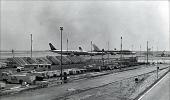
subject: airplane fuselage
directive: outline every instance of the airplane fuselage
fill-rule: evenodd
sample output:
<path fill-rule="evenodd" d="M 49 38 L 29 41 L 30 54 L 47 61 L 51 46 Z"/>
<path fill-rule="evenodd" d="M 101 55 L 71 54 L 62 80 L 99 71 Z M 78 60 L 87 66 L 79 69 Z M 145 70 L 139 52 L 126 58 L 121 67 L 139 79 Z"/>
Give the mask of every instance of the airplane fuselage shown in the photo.
<path fill-rule="evenodd" d="M 65 55 L 78 55 L 76 56 L 81 55 L 88 55 L 88 52 L 84 51 L 72 50 L 62 50 L 62 54 Z M 55 53 L 61 54 L 61 50 L 49 50 Z"/>

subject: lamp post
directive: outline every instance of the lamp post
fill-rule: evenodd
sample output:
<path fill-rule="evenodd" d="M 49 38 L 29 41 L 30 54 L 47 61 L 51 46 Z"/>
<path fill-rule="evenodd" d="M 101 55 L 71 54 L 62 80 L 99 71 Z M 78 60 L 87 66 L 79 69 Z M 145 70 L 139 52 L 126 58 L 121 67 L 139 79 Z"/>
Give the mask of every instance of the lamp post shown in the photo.
<path fill-rule="evenodd" d="M 67 57 L 68 55 L 68 37 L 67 39 Z"/>
<path fill-rule="evenodd" d="M 108 55 L 108 65 L 110 60 L 109 53 L 109 40 L 108 43 L 108 53 L 107 51 Z"/>
<path fill-rule="evenodd" d="M 133 51 L 134 45 L 132 43 L 132 51 L 133 52 Z M 133 57 L 133 53 L 132 53 L 132 58 Z"/>
<path fill-rule="evenodd" d="M 33 42 L 32 38 L 32 34 L 30 34 L 31 38 L 31 55 L 30 55 L 32 59 L 32 40 Z"/>
<path fill-rule="evenodd" d="M 158 75 L 159 70 L 159 67 L 157 65 L 157 80 L 158 78 L 159 73 Z"/>
<path fill-rule="evenodd" d="M 140 58 L 141 56 L 141 44 L 140 46 Z"/>
<path fill-rule="evenodd" d="M 104 54 L 104 49 L 102 49 L 102 66 L 104 66 L 104 59 L 103 54 L 104 56 L 103 52 Z"/>
<path fill-rule="evenodd" d="M 92 40 L 91 42 L 91 61 L 92 59 Z"/>
<path fill-rule="evenodd" d="M 154 55 L 153 46 L 152 47 L 152 65 L 154 61 L 153 59 Z"/>
<path fill-rule="evenodd" d="M 147 42 L 147 65 L 148 63 L 148 40 Z"/>
<path fill-rule="evenodd" d="M 13 59 L 15 57 L 14 54 L 14 49 L 12 49 L 12 51 Z"/>
<path fill-rule="evenodd" d="M 12 48 L 12 53 L 13 57 L 12 61 L 12 65 L 14 68 L 14 59 L 15 55 L 14 54 L 14 50 Z"/>
<path fill-rule="evenodd" d="M 121 52 L 120 63 L 121 61 L 120 65 L 120 69 L 122 66 L 122 61 L 123 63 L 122 56 L 122 35 L 121 38 L 121 49 L 120 54 Z"/>
<path fill-rule="evenodd" d="M 134 63 L 134 60 L 133 53 L 132 54 L 132 67 Z M 132 43 L 132 53 L 133 51 L 133 49 L 134 45 Z"/>
<path fill-rule="evenodd" d="M 1 42 L 2 44 L 1 40 L 0 40 L 0 61 L 1 59 L 1 51 L 2 53 L 1 46 Z M 0 33 L 0 39 L 1 39 L 1 35 Z"/>
<path fill-rule="evenodd" d="M 61 81 L 62 79 L 62 35 L 63 27 L 60 27 L 61 35 L 61 61 L 60 59 L 61 63 Z"/>

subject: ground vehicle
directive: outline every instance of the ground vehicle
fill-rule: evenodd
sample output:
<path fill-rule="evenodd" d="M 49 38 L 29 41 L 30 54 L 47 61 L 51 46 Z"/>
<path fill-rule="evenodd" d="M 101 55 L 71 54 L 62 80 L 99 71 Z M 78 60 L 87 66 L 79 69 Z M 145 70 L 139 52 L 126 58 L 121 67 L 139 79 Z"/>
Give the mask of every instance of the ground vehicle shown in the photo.
<path fill-rule="evenodd" d="M 26 82 L 30 84 L 32 84 L 35 80 L 35 76 L 34 75 L 24 74 L 14 74 L 6 72 L 3 72 L 2 75 L 2 80 L 3 80 L 10 83 L 19 83 Z"/>
<path fill-rule="evenodd" d="M 47 82 L 49 81 L 36 81 L 35 84 L 42 87 L 47 87 L 49 83 Z"/>
<path fill-rule="evenodd" d="M 84 69 L 79 69 L 81 72 L 82 73 L 86 72 L 88 70 Z"/>
<path fill-rule="evenodd" d="M 6 86 L 6 84 L 2 82 L 0 82 L 0 89 L 4 89 Z"/>
<path fill-rule="evenodd" d="M 93 65 L 89 65 L 86 67 L 87 71 L 101 71 L 102 69 L 102 67 L 100 66 L 98 66 L 94 64 Z"/>
<path fill-rule="evenodd" d="M 7 82 L 12 83 L 18 83 L 22 84 L 22 82 L 26 82 L 30 84 L 34 84 L 33 83 L 35 80 L 35 76 L 26 74 L 12 74 L 14 75 L 10 75 L 7 80 Z"/>
<path fill-rule="evenodd" d="M 81 73 L 80 69 L 75 68 L 71 69 L 73 70 L 77 73 L 75 74 L 80 74 Z"/>
<path fill-rule="evenodd" d="M 55 77 L 60 76 L 60 71 L 58 70 L 54 70 L 52 71 L 53 73 L 54 78 Z"/>
<path fill-rule="evenodd" d="M 38 64 L 38 66 L 36 70 L 43 71 L 52 69 L 51 68 L 51 64 Z"/>
<path fill-rule="evenodd" d="M 1 75 L 0 79 L 4 81 L 7 81 L 7 79 L 11 74 L 12 76 L 12 73 L 6 72 L 2 72 Z"/>
<path fill-rule="evenodd" d="M 36 80 L 42 81 L 43 79 L 47 77 L 45 73 L 46 72 L 39 72 L 35 71 L 31 71 L 27 73 L 31 74 L 29 75 L 33 75 L 36 76 Z"/>
<path fill-rule="evenodd" d="M 68 75 L 71 73 L 69 72 L 73 70 L 71 69 L 64 69 L 63 72 L 64 75 L 64 72 Z"/>
<path fill-rule="evenodd" d="M 20 67 L 20 66 L 16 68 L 16 71 L 19 72 L 24 71 L 24 67 Z"/>
<path fill-rule="evenodd" d="M 70 69 L 69 73 L 70 75 L 74 75 L 77 74 L 75 69 Z"/>
<path fill-rule="evenodd" d="M 7 64 L 5 63 L 0 62 L 0 68 L 6 68 L 7 66 Z"/>
<path fill-rule="evenodd" d="M 54 72 L 52 71 L 44 71 L 46 75 L 47 78 L 50 78 L 54 76 Z"/>

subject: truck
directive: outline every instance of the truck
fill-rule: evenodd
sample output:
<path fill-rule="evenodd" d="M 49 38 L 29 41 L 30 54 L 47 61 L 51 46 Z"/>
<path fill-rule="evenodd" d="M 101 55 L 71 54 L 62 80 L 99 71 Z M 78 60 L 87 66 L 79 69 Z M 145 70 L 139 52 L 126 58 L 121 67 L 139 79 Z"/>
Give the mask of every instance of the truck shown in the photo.
<path fill-rule="evenodd" d="M 73 69 L 64 69 L 62 74 L 64 75 L 65 72 L 68 76 L 72 70 Z"/>
<path fill-rule="evenodd" d="M 61 72 L 58 70 L 53 70 L 53 77 L 55 77 L 60 76 Z"/>
<path fill-rule="evenodd" d="M 81 70 L 77 68 L 72 68 L 72 71 L 76 74 L 80 74 L 81 72 Z"/>
<path fill-rule="evenodd" d="M 17 73 L 18 72 L 24 71 L 24 67 L 18 66 L 16 69 Z"/>
<path fill-rule="evenodd" d="M 33 84 L 35 80 L 35 76 L 34 75 L 24 74 L 12 74 L 7 72 L 3 72 L 2 75 L 2 80 L 3 80 L 9 83 L 18 83 L 23 84 L 21 83 L 26 82 L 30 84 Z"/>
<path fill-rule="evenodd" d="M 8 76 L 7 82 L 12 83 L 18 83 L 22 84 L 24 82 L 28 82 L 26 83 L 33 84 L 34 82 L 36 77 L 34 75 L 22 74 L 13 74 L 12 76 L 11 74 L 9 78 Z"/>
<path fill-rule="evenodd" d="M 54 77 L 54 72 L 52 71 L 44 71 L 46 75 L 46 78 L 50 78 Z"/>
<path fill-rule="evenodd" d="M 1 75 L 0 80 L 5 81 L 7 81 L 7 79 L 11 74 L 12 76 L 12 71 L 11 73 L 9 72 L 1 72 L 1 73 L 0 77 Z"/>
<path fill-rule="evenodd" d="M 2 82 L 0 82 L 0 90 L 5 88 L 6 86 L 6 84 Z"/>
<path fill-rule="evenodd" d="M 7 64 L 6 63 L 0 62 L 0 68 L 6 68 L 7 66 Z"/>
<path fill-rule="evenodd" d="M 41 81 L 45 78 L 47 77 L 45 72 L 39 72 L 32 70 L 34 71 L 27 72 L 31 75 L 34 75 L 36 78 L 36 80 Z"/>
<path fill-rule="evenodd" d="M 94 64 L 86 66 L 86 70 L 89 71 L 99 71 L 99 73 L 102 69 L 102 67 L 98 65 Z"/>

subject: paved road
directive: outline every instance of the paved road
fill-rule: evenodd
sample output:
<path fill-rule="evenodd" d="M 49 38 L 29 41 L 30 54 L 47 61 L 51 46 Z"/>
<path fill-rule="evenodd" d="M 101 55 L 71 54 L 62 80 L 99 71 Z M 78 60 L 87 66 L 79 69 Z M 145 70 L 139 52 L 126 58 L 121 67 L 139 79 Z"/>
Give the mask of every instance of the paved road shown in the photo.
<path fill-rule="evenodd" d="M 1 97 L 1 100 L 50 100 L 69 92 L 68 89 L 72 88 L 73 89 L 78 90 L 87 89 L 100 86 L 113 82 L 121 80 L 125 78 L 126 78 L 138 75 L 152 71 L 156 69 L 156 67 L 146 67 L 145 65 L 145 67 L 133 70 L 132 70 L 121 72 L 111 74 L 98 77 L 94 78 L 95 79 L 90 79 L 78 81 L 66 84 L 60 86 L 45 88 L 40 89 L 32 91 L 28 91 L 18 94 L 17 94 L 6 96 Z M 160 68 L 166 67 L 168 66 L 160 66 Z"/>
<path fill-rule="evenodd" d="M 152 88 L 147 92 L 146 91 L 146 95 L 145 93 L 139 100 L 170 100 L 170 73 L 169 73 L 160 81 Z"/>

